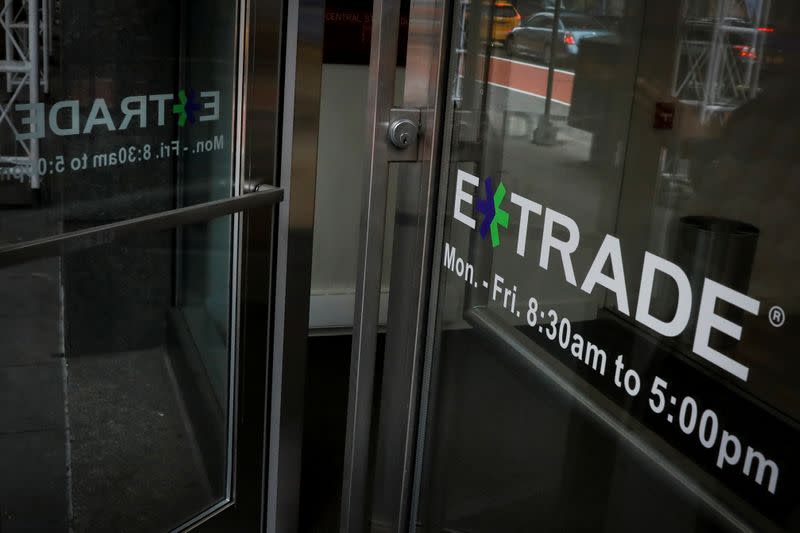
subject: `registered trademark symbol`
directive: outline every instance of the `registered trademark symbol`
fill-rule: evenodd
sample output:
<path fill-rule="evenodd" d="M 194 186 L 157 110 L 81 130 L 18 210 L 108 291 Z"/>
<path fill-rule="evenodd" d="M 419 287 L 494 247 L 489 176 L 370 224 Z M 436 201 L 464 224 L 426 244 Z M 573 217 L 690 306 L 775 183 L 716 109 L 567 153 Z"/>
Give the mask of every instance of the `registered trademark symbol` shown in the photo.
<path fill-rule="evenodd" d="M 774 306 L 770 308 L 768 316 L 771 325 L 777 328 L 783 326 L 785 322 L 785 312 L 780 306 Z"/>

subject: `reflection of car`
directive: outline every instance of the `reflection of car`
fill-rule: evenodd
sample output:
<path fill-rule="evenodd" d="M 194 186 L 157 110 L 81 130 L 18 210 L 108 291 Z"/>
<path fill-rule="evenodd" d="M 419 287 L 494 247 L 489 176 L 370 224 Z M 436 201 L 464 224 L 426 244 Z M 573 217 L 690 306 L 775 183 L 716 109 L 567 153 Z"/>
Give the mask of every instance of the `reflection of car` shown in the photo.
<path fill-rule="evenodd" d="M 758 59 L 753 34 L 753 24 L 738 18 L 726 17 L 723 21 L 724 27 L 729 29 L 725 34 L 726 42 L 730 42 L 732 55 L 737 58 L 741 63 L 746 64 Z M 711 46 L 714 34 L 715 23 L 714 19 L 690 19 L 685 22 L 687 44 L 699 46 L 701 50 Z M 771 32 L 771 28 L 763 27 L 756 30 L 760 32 Z"/>
<path fill-rule="evenodd" d="M 520 14 L 512 4 L 505 2 L 496 2 L 494 8 L 493 14 L 492 37 L 494 42 L 503 43 L 510 32 L 519 25 L 521 18 Z"/>
<path fill-rule="evenodd" d="M 573 13 L 561 13 L 559 19 L 558 41 L 553 45 L 552 39 L 554 12 L 543 12 L 531 16 L 520 25 L 508 34 L 505 43 L 506 50 L 509 55 L 530 55 L 549 63 L 552 55 L 558 60 L 573 60 L 578 54 L 580 42 L 584 39 L 589 38 L 614 35 L 596 20 L 586 15 Z"/>
<path fill-rule="evenodd" d="M 682 99 L 706 101 L 706 90 L 712 91 L 715 99 L 724 100 L 734 107 L 752 97 L 759 88 L 763 68 L 780 63 L 783 59 L 781 51 L 772 45 L 776 36 L 774 27 L 766 25 L 758 27 L 753 22 L 738 18 L 726 17 L 720 22 L 706 18 L 686 19 L 682 27 L 680 53 L 676 76 L 676 92 Z"/>

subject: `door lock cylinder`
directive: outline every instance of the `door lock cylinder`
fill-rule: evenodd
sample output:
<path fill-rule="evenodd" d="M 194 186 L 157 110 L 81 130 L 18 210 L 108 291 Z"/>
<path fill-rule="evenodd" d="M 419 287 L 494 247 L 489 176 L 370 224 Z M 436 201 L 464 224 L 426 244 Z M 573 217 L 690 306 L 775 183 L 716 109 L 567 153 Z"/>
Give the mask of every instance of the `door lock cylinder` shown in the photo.
<path fill-rule="evenodd" d="M 416 142 L 419 132 L 419 128 L 418 124 L 407 118 L 395 120 L 389 125 L 388 135 L 390 141 L 394 147 L 404 150 Z"/>

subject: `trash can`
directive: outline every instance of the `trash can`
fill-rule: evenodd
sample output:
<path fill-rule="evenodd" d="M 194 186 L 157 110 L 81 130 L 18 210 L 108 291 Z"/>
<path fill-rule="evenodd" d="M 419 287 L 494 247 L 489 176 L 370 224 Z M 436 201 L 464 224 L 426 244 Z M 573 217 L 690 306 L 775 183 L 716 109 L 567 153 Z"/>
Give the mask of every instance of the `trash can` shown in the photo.
<path fill-rule="evenodd" d="M 729 219 L 707 216 L 685 216 L 679 220 L 676 242 L 676 260 L 689 278 L 693 297 L 690 321 L 681 337 L 681 342 L 692 346 L 701 294 L 705 278 L 709 278 L 736 291 L 747 294 L 749 287 L 759 233 L 759 229 L 751 224 Z M 745 311 L 720 300 L 715 311 L 718 315 L 740 325 Z M 712 330 L 710 341 L 711 347 L 719 349 L 732 346 L 736 341 L 731 337 Z"/>

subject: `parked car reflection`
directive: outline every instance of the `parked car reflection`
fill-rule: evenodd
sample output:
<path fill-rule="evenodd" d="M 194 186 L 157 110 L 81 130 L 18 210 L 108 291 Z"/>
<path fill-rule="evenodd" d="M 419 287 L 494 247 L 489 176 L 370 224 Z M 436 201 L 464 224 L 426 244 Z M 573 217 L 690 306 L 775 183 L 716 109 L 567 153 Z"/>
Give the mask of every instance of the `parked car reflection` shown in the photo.
<path fill-rule="evenodd" d="M 541 12 L 533 15 L 524 21 L 521 25 L 510 32 L 505 41 L 505 48 L 508 56 L 531 56 L 539 59 L 549 64 L 553 55 L 557 63 L 573 63 L 579 51 L 580 43 L 583 39 L 613 35 L 613 33 L 595 19 L 587 15 L 575 13 L 562 13 L 559 18 L 558 40 L 553 44 L 553 12 Z"/>
<path fill-rule="evenodd" d="M 479 11 L 482 22 L 480 24 L 480 34 L 482 40 L 486 40 L 491 32 L 491 41 L 492 45 L 503 45 L 508 34 L 521 23 L 522 17 L 514 5 L 506 1 L 501 0 L 495 3 L 491 12 L 492 24 L 488 23 L 489 12 L 488 5 Z M 469 19 L 471 9 L 469 3 L 465 7 L 465 20 Z"/>
<path fill-rule="evenodd" d="M 519 25 L 521 21 L 521 16 L 515 7 L 511 4 L 507 2 L 496 2 L 494 8 L 493 14 L 492 37 L 494 43 L 503 43 L 507 37 L 509 33 Z"/>

